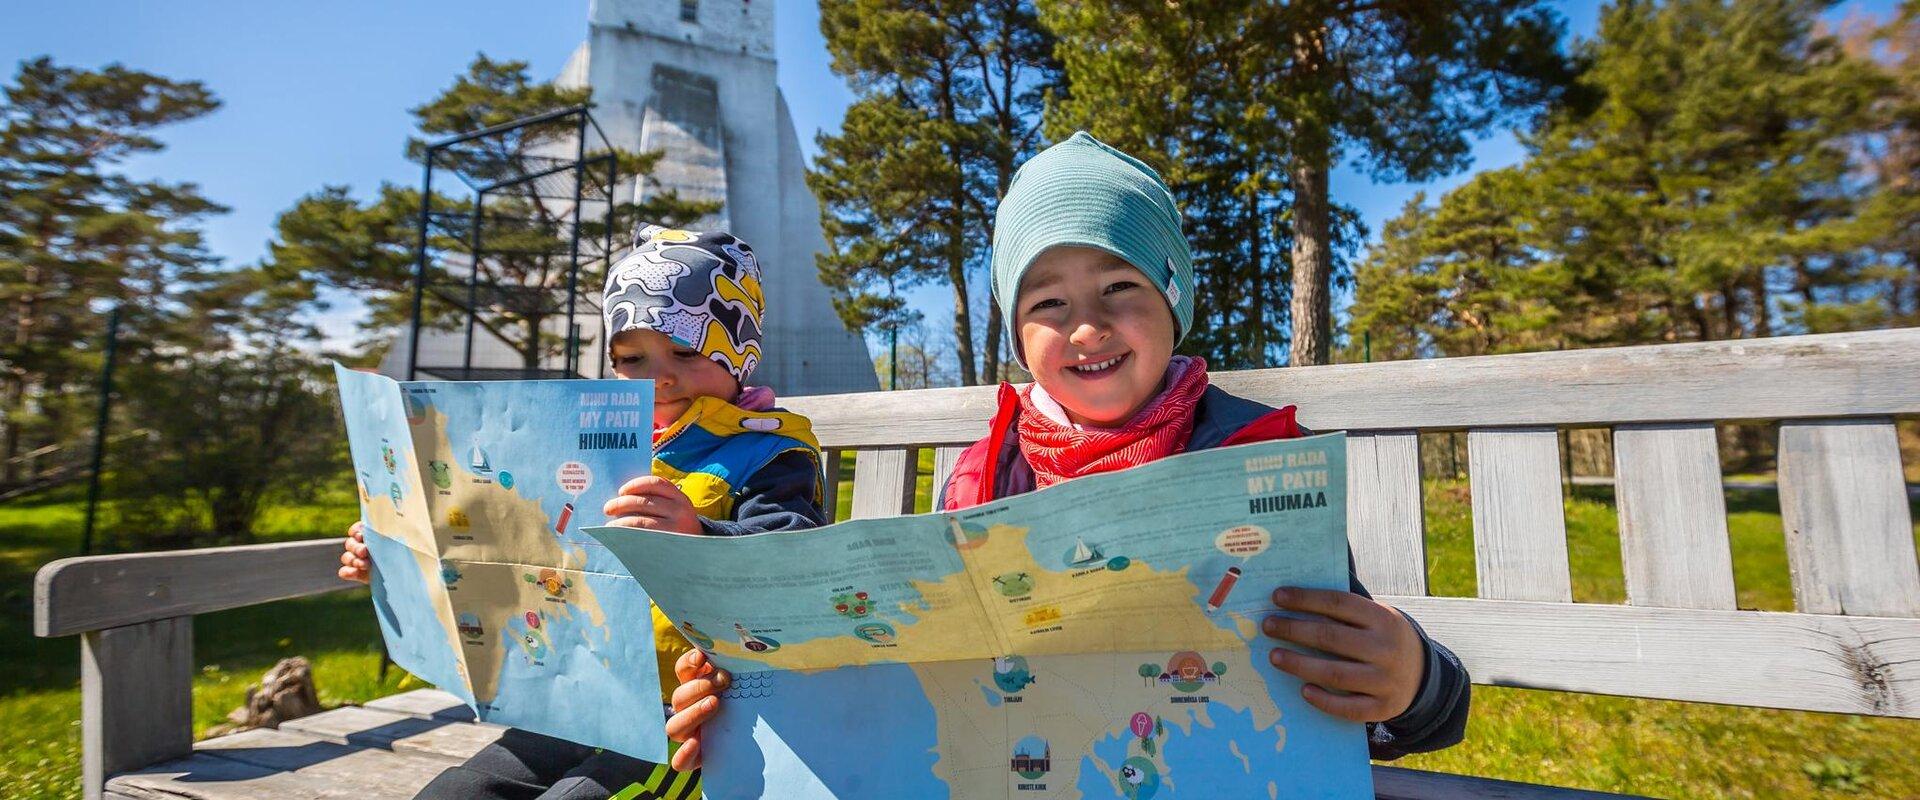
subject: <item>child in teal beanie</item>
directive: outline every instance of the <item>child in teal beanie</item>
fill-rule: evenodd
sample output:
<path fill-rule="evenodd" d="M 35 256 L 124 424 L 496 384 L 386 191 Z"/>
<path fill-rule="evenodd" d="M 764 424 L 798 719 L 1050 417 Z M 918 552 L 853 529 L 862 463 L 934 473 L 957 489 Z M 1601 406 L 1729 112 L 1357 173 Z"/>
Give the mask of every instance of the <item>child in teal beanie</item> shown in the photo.
<path fill-rule="evenodd" d="M 939 507 L 953 511 L 1088 475 L 1126 468 L 1185 451 L 1306 435 L 1290 406 L 1277 409 L 1229 394 L 1208 382 L 1204 360 L 1172 353 L 1193 325 L 1193 264 L 1173 196 L 1155 170 L 1081 131 L 1032 158 L 1017 172 L 997 212 L 991 260 L 994 298 L 1007 322 L 1018 360 L 1033 374 L 1033 384 L 1000 386 L 998 408 L 987 437 L 964 450 L 943 489 Z M 1266 635 L 1318 650 L 1322 656 L 1274 646 L 1269 656 L 1275 666 L 1303 680 L 1303 700 L 1333 716 L 1368 724 L 1371 757 L 1382 760 L 1450 746 L 1462 739 L 1470 705 L 1470 678 L 1458 658 L 1398 610 L 1372 599 L 1350 571 L 1350 592 L 1276 586 L 1272 596 L 1277 609 L 1318 615 L 1319 619 L 1271 616 L 1262 623 Z M 700 726 L 719 709 L 715 689 L 730 679 L 696 650 L 679 659 L 669 736 L 685 743 L 674 763 L 697 757 Z"/>

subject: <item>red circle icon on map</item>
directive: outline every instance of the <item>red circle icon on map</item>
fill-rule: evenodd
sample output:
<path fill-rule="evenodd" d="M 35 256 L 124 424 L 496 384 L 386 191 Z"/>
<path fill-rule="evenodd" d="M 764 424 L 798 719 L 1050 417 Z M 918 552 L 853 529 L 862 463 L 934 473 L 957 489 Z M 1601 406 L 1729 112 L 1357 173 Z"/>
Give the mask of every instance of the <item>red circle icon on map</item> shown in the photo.
<path fill-rule="evenodd" d="M 526 622 L 530 628 L 539 628 L 541 624 L 540 618 L 537 612 L 531 611 L 526 611 L 525 616 Z"/>

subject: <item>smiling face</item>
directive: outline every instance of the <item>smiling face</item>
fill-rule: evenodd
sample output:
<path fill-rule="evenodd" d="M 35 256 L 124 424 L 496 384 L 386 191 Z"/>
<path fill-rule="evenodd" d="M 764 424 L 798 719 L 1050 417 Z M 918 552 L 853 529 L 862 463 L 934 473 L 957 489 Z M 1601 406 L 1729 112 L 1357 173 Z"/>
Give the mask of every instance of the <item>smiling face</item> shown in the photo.
<path fill-rule="evenodd" d="M 665 335 L 655 331 L 635 329 L 621 332 L 611 341 L 611 355 L 616 374 L 625 379 L 650 379 L 655 382 L 654 427 L 665 428 L 685 413 L 695 399 L 705 396 L 714 396 L 730 401 L 738 395 L 740 386 L 726 368 L 695 350 L 677 344 Z"/>
<path fill-rule="evenodd" d="M 1094 248 L 1063 246 L 1044 251 L 1025 272 L 1016 296 L 1015 323 L 1026 364 L 1038 384 L 1065 410 L 1070 422 L 1107 428 L 1122 425 L 1159 392 L 1175 345 L 1175 322 L 1168 304 L 1143 273 L 1116 255 Z"/>

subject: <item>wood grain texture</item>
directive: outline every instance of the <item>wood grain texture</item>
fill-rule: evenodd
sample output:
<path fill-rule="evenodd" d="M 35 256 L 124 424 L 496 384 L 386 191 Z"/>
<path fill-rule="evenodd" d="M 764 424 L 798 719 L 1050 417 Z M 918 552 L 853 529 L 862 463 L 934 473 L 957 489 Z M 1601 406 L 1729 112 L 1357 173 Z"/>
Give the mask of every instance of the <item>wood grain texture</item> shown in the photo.
<path fill-rule="evenodd" d="M 417 689 L 377 699 L 363 704 L 366 708 L 403 714 L 424 719 L 438 719 L 471 723 L 476 718 L 473 710 L 458 698 L 450 693 L 437 689 Z"/>
<path fill-rule="evenodd" d="M 101 797 L 105 780 L 110 775 L 189 754 L 192 746 L 192 704 L 193 640 L 191 618 L 172 618 L 89 632 L 82 637 L 81 653 L 82 729 L 82 793 L 90 800 Z"/>
<path fill-rule="evenodd" d="M 1347 504 L 1348 536 L 1359 579 L 1373 593 L 1424 595 L 1428 592 L 1418 434 L 1410 432 L 1358 432 L 1347 438 Z"/>
<path fill-rule="evenodd" d="M 1627 601 L 1631 605 L 1689 608 L 1735 609 L 1736 598 L 1715 427 L 1710 422 L 1619 426 L 1613 431 L 1617 506 Z"/>
<path fill-rule="evenodd" d="M 856 454 L 855 475 L 850 515 L 855 519 L 898 516 L 911 511 L 915 485 L 916 451 L 912 449 L 888 449 L 884 450 L 861 450 Z"/>
<path fill-rule="evenodd" d="M 35 634 L 42 637 L 61 636 L 163 619 L 187 616 L 358 587 L 337 577 L 342 539 L 332 538 L 293 542 L 61 559 L 43 566 L 35 576 Z"/>
<path fill-rule="evenodd" d="M 1560 473 L 1559 440 L 1553 428 L 1469 430 L 1468 434 L 1469 474 L 1479 596 L 1486 599 L 1572 602 Z"/>
<path fill-rule="evenodd" d="M 1298 405 L 1301 423 L 1316 430 L 1462 429 L 1470 427 L 1608 424 L 1920 414 L 1920 365 L 1920 328 L 1792 337 L 1214 373 L 1212 382 L 1237 395 L 1276 406 Z M 961 445 L 983 437 L 996 404 L 994 386 L 783 398 L 784 406 L 810 417 L 824 447 Z"/>
<path fill-rule="evenodd" d="M 1805 612 L 1873 616 L 1920 616 L 1920 565 L 1916 564 L 1911 517 L 1902 472 L 1895 425 L 1889 419 L 1787 421 L 1781 425 L 1778 458 L 1781 508 L 1797 609 Z"/>
<path fill-rule="evenodd" d="M 823 450 L 822 455 L 822 470 L 823 474 L 822 495 L 823 508 L 826 512 L 830 522 L 839 520 L 835 519 L 837 509 L 839 486 L 841 475 L 841 455 L 839 450 Z"/>
<path fill-rule="evenodd" d="M 1459 655 L 1477 684 L 1891 717 L 1920 718 L 1920 620 L 1908 618 L 1854 617 L 1793 613 L 1649 608 L 1610 605 L 1479 600 L 1465 598 L 1382 597 L 1419 621 L 1429 634 Z"/>

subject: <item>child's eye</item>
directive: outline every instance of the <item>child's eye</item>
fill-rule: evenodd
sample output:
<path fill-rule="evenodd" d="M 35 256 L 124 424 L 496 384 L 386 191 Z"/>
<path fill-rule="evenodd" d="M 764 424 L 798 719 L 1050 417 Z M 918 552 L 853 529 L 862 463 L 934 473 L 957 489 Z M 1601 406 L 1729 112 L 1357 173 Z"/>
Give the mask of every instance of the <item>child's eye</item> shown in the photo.
<path fill-rule="evenodd" d="M 678 358 L 683 359 L 692 359 L 702 357 L 699 352 L 691 350 L 675 350 L 674 355 Z"/>
<path fill-rule="evenodd" d="M 1105 293 L 1111 294 L 1130 289 L 1139 287 L 1139 283 L 1129 280 L 1125 281 L 1121 281 L 1111 284 L 1106 288 Z"/>
<path fill-rule="evenodd" d="M 1056 307 L 1064 305 L 1063 301 L 1052 298 L 1037 301 L 1029 309 L 1030 312 Z"/>

